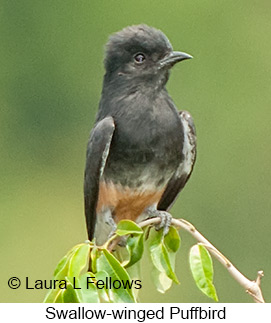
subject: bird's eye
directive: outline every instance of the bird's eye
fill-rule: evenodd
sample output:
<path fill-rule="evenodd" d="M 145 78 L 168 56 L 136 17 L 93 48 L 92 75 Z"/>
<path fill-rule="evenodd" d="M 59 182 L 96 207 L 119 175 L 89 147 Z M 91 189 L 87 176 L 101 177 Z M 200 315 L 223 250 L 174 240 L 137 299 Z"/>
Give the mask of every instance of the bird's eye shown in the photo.
<path fill-rule="evenodd" d="M 136 63 L 140 64 L 144 62 L 145 58 L 145 55 L 142 53 L 138 53 L 134 56 L 134 60 L 135 58 Z"/>

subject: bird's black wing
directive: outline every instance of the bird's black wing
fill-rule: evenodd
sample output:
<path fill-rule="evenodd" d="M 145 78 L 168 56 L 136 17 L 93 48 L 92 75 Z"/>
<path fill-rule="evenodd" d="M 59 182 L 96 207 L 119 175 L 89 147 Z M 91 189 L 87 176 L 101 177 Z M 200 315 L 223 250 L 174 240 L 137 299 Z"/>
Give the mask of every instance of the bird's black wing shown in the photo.
<path fill-rule="evenodd" d="M 112 139 L 115 127 L 113 117 L 107 117 L 96 124 L 94 128 L 91 132 L 87 148 L 86 165 L 85 169 L 84 186 L 85 212 L 86 221 L 89 240 L 93 239 L 96 221 L 96 208 L 98 199 L 99 187 L 99 182 L 102 175 L 109 152 Z"/>
<path fill-rule="evenodd" d="M 196 133 L 194 123 L 192 118 L 190 114 L 186 111 L 180 111 L 179 114 L 183 127 L 184 133 L 183 159 L 178 168 L 169 181 L 165 190 L 158 204 L 157 209 L 160 210 L 166 211 L 170 208 L 188 180 L 192 172 L 196 157 Z"/>

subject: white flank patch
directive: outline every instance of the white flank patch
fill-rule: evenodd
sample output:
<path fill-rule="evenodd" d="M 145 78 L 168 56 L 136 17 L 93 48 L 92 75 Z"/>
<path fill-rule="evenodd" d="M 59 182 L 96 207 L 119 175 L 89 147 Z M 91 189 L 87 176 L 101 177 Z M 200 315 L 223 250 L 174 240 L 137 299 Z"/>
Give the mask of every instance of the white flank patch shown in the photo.
<path fill-rule="evenodd" d="M 193 130 L 191 125 L 189 123 L 189 118 L 191 118 L 190 114 L 186 111 L 183 111 L 180 115 L 184 130 L 184 138 L 183 151 L 184 159 L 182 163 L 179 166 L 177 170 L 176 175 L 177 177 L 181 177 L 184 173 L 188 174 L 191 172 L 192 168 L 195 158 L 195 145 L 196 137 Z"/>

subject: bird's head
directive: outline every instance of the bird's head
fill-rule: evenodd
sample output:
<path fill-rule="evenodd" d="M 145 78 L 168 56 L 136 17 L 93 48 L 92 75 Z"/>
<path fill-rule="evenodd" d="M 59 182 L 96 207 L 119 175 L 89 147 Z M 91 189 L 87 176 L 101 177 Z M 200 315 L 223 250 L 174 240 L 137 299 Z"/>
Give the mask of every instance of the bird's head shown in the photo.
<path fill-rule="evenodd" d="M 139 25 L 127 27 L 111 36 L 106 46 L 105 64 L 106 74 L 109 78 L 123 77 L 127 80 L 148 83 L 148 81 L 158 83 L 163 86 L 167 81 L 170 68 L 180 61 L 191 58 L 193 57 L 183 52 L 174 51 L 168 39 L 161 31 L 143 24 Z"/>

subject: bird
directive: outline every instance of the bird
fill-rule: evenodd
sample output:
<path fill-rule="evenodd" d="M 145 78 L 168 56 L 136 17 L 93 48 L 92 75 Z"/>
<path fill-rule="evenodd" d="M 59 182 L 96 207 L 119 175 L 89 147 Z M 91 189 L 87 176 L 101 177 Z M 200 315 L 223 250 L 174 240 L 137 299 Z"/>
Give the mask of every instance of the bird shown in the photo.
<path fill-rule="evenodd" d="M 185 111 L 178 111 L 172 99 L 166 90 L 166 86 L 171 68 L 177 63 L 192 58 L 189 54 L 173 50 L 171 43 L 162 31 L 144 24 L 129 26 L 110 36 L 105 48 L 104 66 L 105 70 L 102 92 L 96 119 L 87 144 L 86 163 L 84 177 L 84 192 L 85 214 L 89 241 L 95 238 L 96 245 L 103 245 L 114 231 L 118 222 L 122 220 L 130 220 L 138 222 L 148 218 L 159 216 L 161 220 L 159 228 L 163 227 L 166 235 L 170 225 L 171 217 L 168 211 L 188 180 L 193 169 L 196 157 L 196 134 L 194 122 L 189 112 Z"/>

